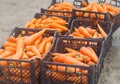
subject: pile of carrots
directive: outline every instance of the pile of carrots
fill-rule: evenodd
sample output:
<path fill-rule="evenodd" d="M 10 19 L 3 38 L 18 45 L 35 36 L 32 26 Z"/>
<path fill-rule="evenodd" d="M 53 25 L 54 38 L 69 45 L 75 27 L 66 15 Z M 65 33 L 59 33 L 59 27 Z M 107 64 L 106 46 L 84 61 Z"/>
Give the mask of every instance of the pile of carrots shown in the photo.
<path fill-rule="evenodd" d="M 54 57 L 52 59 L 53 62 L 57 62 L 67 64 L 71 64 L 83 66 L 88 67 L 92 65 L 94 65 L 98 63 L 98 57 L 93 48 L 89 47 L 82 47 L 78 50 L 80 51 L 75 50 L 71 48 L 64 48 L 66 49 L 68 53 L 52 53 L 52 54 Z M 54 64 L 51 68 L 51 66 L 47 66 L 53 70 L 64 71 L 66 71 L 66 70 L 65 66 L 54 66 Z M 71 67 L 67 67 L 68 71 L 67 69 L 68 72 L 74 72 L 72 73 L 76 72 L 80 72 L 80 69 L 76 68 L 76 69 Z M 86 69 L 85 72 L 86 73 L 87 73 Z"/>
<path fill-rule="evenodd" d="M 51 47 L 53 40 L 54 39 L 53 36 L 46 37 L 44 36 L 45 37 L 41 36 L 44 35 L 46 30 L 47 29 L 44 29 L 36 33 L 29 36 L 19 36 L 16 38 L 12 36 L 9 37 L 5 43 L 4 41 L 3 48 L 4 49 L 0 49 L 0 58 L 8 59 L 23 60 L 29 60 L 27 61 L 33 60 L 39 58 L 37 59 L 41 59 L 46 52 L 48 52 L 48 51 Z M 0 61 L 0 65 L 4 66 L 8 66 L 10 64 L 6 61 Z M 23 63 L 20 65 L 25 66 L 29 66 L 29 63 L 25 62 L 27 63 Z M 16 63 L 13 63 L 14 66 L 16 66 Z M 36 60 L 35 63 L 37 62 Z"/>
<path fill-rule="evenodd" d="M 98 30 L 100 31 L 98 32 L 97 29 L 93 29 L 89 27 L 86 27 L 86 28 L 82 26 L 80 26 L 79 28 L 75 28 L 75 31 L 70 34 L 69 34 L 69 36 L 72 36 L 76 38 L 105 38 L 106 40 L 107 36 L 108 36 L 107 34 L 99 24 L 97 24 L 98 25 Z M 100 33 L 99 33 L 100 32 Z"/>
<path fill-rule="evenodd" d="M 33 18 L 29 21 L 26 23 L 25 28 L 40 28 L 47 29 L 56 30 L 60 33 L 64 31 L 67 31 L 68 29 L 66 26 L 67 23 L 66 20 L 63 19 L 58 17 L 52 16 L 53 17 L 48 17 L 44 15 L 42 17 L 38 19 L 34 18 Z"/>
<path fill-rule="evenodd" d="M 120 8 L 114 7 L 111 5 L 106 3 L 100 4 L 92 2 L 93 3 L 91 3 L 85 7 L 79 9 L 81 10 L 85 10 L 95 12 L 108 13 L 109 13 L 114 16 L 115 16 L 115 15 L 120 13 Z M 91 17 L 95 17 L 95 15 L 93 14 L 91 14 Z M 86 13 L 86 15 L 87 15 L 87 14 Z"/>
<path fill-rule="evenodd" d="M 65 2 L 61 3 L 57 3 L 52 5 L 47 9 L 52 10 L 57 10 L 62 11 L 60 10 L 65 11 L 71 11 L 71 13 L 73 8 L 74 8 L 73 4 L 67 3 L 68 2 Z"/>

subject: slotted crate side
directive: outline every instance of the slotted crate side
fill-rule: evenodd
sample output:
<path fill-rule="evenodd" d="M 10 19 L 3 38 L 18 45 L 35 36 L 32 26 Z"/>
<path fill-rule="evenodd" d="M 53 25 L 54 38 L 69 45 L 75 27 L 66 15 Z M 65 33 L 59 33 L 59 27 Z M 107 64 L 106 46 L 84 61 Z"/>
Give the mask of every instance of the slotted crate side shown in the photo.
<path fill-rule="evenodd" d="M 61 37 L 62 38 L 58 38 L 56 45 L 57 46 L 55 50 L 48 53 L 46 57 L 42 63 L 43 67 L 42 65 L 42 73 L 41 71 L 42 77 L 42 84 L 75 84 L 73 83 L 80 84 L 96 84 L 97 80 L 98 79 L 94 77 L 98 77 L 98 76 L 100 73 L 102 69 L 102 64 L 99 64 L 103 62 L 100 62 L 104 60 L 101 59 L 103 55 L 102 54 L 101 47 L 102 49 L 102 41 L 100 40 L 94 40 L 94 41 L 89 39 L 85 40 L 86 39 L 75 39 L 71 38 Z M 79 48 L 83 46 L 91 46 L 96 52 L 99 57 L 99 63 L 95 66 L 89 67 L 73 65 L 59 63 L 55 62 L 51 62 L 53 57 L 51 54 L 54 52 L 65 53 L 66 51 L 65 52 L 65 47 L 71 48 L 76 50 L 81 49 Z M 49 67 L 53 67 L 51 66 L 58 67 L 64 67 L 65 69 L 65 71 L 59 71 L 58 69 L 56 70 L 52 70 L 47 67 L 49 64 Z M 86 70 L 89 71 L 84 73 L 82 72 L 83 73 L 78 73 L 77 71 L 78 67 L 81 71 L 83 68 L 86 72 Z M 68 68 L 70 67 L 75 69 L 75 72 L 68 72 L 67 69 Z M 98 67 L 99 65 L 99 69 L 98 71 Z M 83 43 L 86 42 L 86 44 Z M 95 44 L 96 43 L 98 44 Z"/>
<path fill-rule="evenodd" d="M 39 79 L 40 81 L 40 59 L 28 60 L 29 61 L 23 60 L 18 60 L 8 59 L 4 59 L 0 58 L 0 84 L 38 84 L 40 83 Z M 17 27 L 11 32 L 10 36 L 18 37 L 19 36 L 28 36 L 34 33 L 41 31 L 41 29 L 33 29 L 21 28 L 17 28 Z M 55 36 L 53 37 L 56 38 L 56 32 L 57 31 L 47 30 L 43 36 Z M 56 39 L 55 40 L 54 38 L 53 43 L 52 45 L 54 45 L 54 44 L 56 40 Z M 39 62 L 38 63 L 34 63 L 35 60 Z M 22 66 L 25 64 L 26 64 L 26 66 Z M 52 48 L 52 47 L 51 45 L 51 50 Z M 14 65 L 15 63 L 15 67 Z"/>
<path fill-rule="evenodd" d="M 51 0 L 51 2 L 50 6 L 54 4 L 59 3 L 67 2 L 72 4 L 76 7 L 82 7 L 82 3 L 83 1 L 87 2 L 88 5 L 88 0 Z"/>
<path fill-rule="evenodd" d="M 112 36 L 113 24 L 111 22 L 99 21 L 98 22 L 99 24 L 104 30 L 107 34 L 109 36 L 105 39 L 104 40 L 104 55 L 107 53 L 112 44 Z M 70 33 L 71 33 L 75 30 L 73 29 L 80 27 L 78 26 L 88 27 L 89 25 L 90 28 L 97 29 L 98 31 L 96 21 L 86 20 L 74 19 L 71 25 Z M 93 39 L 92 37 L 91 39 Z"/>

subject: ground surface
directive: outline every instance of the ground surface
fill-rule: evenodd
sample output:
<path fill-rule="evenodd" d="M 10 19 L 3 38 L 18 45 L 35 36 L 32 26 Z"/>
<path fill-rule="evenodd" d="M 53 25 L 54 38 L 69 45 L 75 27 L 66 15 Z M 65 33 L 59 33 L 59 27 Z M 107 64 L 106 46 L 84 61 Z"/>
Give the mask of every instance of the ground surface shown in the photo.
<path fill-rule="evenodd" d="M 0 47 L 4 41 L 5 41 L 12 30 L 16 27 L 24 27 L 25 23 L 33 17 L 36 12 L 39 12 L 41 7 L 45 8 L 49 6 L 49 1 L 51 0 L 0 0 Z M 104 61 L 104 67 L 101 74 L 98 84 L 120 84 L 120 30 L 117 30 L 113 35 L 113 44 L 112 46 L 108 52 Z M 91 0 L 93 1 L 95 0 Z"/>

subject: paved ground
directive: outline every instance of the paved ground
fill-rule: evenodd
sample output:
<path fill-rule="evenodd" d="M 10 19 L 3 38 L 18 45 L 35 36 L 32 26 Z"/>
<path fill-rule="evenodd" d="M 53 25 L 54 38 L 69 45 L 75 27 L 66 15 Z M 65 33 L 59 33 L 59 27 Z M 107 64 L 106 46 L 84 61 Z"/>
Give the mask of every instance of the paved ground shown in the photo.
<path fill-rule="evenodd" d="M 45 8 L 49 6 L 49 4 L 48 6 L 50 0 L 0 0 L 0 39 L 1 37 L 0 42 L 0 47 L 2 44 L 7 38 L 10 33 L 16 26 L 19 27 L 24 27 L 25 23 L 33 17 L 35 13 L 41 11 L 39 10 L 41 7 Z M 118 30 L 114 33 L 113 38 L 113 44 L 106 56 L 104 64 L 104 67 L 101 74 L 98 84 L 119 84 L 120 82 L 120 55 L 119 57 L 120 53 L 120 30 Z M 95 0 L 91 0 L 93 1 Z"/>

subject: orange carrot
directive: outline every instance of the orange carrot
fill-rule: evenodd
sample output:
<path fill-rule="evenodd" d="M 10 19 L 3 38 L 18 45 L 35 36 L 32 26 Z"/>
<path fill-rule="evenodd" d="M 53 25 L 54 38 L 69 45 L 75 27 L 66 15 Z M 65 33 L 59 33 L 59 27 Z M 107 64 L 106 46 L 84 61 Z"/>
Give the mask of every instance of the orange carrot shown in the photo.
<path fill-rule="evenodd" d="M 45 53 L 48 52 L 48 51 L 50 48 L 52 44 L 50 43 L 52 42 L 47 42 L 45 46 Z"/>
<path fill-rule="evenodd" d="M 103 37 L 106 39 L 108 35 L 106 33 L 98 23 L 97 25 L 99 30 Z"/>
<path fill-rule="evenodd" d="M 76 37 L 83 38 L 85 37 L 81 34 L 77 32 L 73 32 L 72 35 Z"/>
<path fill-rule="evenodd" d="M 35 18 L 31 18 L 33 19 L 29 22 L 32 24 L 36 24 L 34 23 L 38 20 Z"/>
<path fill-rule="evenodd" d="M 98 57 L 95 55 L 85 47 L 81 47 L 80 50 L 81 53 L 90 57 L 92 61 L 94 61 L 96 64 L 98 61 Z"/>
<path fill-rule="evenodd" d="M 24 60 L 25 59 L 29 59 L 29 58 L 25 52 L 23 52 L 22 60 L 23 59 Z"/>
<path fill-rule="evenodd" d="M 64 31 L 68 30 L 68 28 L 59 24 L 53 22 L 52 24 L 51 22 L 51 27 L 54 28 L 58 28 L 64 30 L 62 31 L 66 30 Z"/>
<path fill-rule="evenodd" d="M 87 38 L 92 38 L 92 35 L 89 34 L 85 28 L 81 26 L 80 28 L 79 26 L 79 32 L 85 36 Z"/>
<path fill-rule="evenodd" d="M 86 64 L 90 65 L 88 66 L 95 65 L 95 63 L 91 61 Z"/>
<path fill-rule="evenodd" d="M 16 38 L 12 36 L 11 36 L 7 39 L 9 42 L 13 42 L 16 43 Z"/>
<path fill-rule="evenodd" d="M 64 20 L 60 19 L 58 20 L 54 20 L 55 23 L 59 24 L 64 26 L 64 24 L 65 26 L 67 22 Z"/>
<path fill-rule="evenodd" d="M 53 65 L 51 66 L 49 65 L 47 66 L 53 70 L 61 71 L 66 72 L 64 71 L 69 72 L 75 73 L 73 72 L 79 72 L 81 70 L 77 68 L 76 67 L 76 71 L 75 68 L 69 67 L 64 68 L 66 67 L 64 66 L 57 66 Z"/>
<path fill-rule="evenodd" d="M 16 48 L 16 52 L 18 52 L 21 48 L 24 49 L 25 43 L 22 37 L 18 37 L 16 44 L 17 45 Z"/>
<path fill-rule="evenodd" d="M 64 59 L 64 63 L 68 64 L 72 64 L 84 66 L 88 66 L 88 65 L 79 61 L 72 57 L 68 56 L 67 55 Z"/>
<path fill-rule="evenodd" d="M 72 53 L 73 52 L 80 56 L 82 56 L 84 55 L 79 52 L 70 48 L 64 48 L 70 53 Z"/>
<path fill-rule="evenodd" d="M 39 51 L 42 55 L 45 51 L 45 47 L 47 40 L 46 38 L 43 38 L 42 42 L 41 42 L 39 47 Z"/>
<path fill-rule="evenodd" d="M 97 57 L 98 57 L 94 50 L 92 49 L 94 48 L 88 47 L 87 47 L 89 50 L 90 51 Z"/>
<path fill-rule="evenodd" d="M 80 58 L 83 58 L 83 62 L 86 63 L 90 62 L 91 60 L 92 59 L 88 56 L 84 56 Z"/>
<path fill-rule="evenodd" d="M 5 58 L 13 54 L 14 53 L 8 50 L 5 50 L 1 55 L 0 53 L 0 58 Z"/>
<path fill-rule="evenodd" d="M 31 46 L 31 50 L 34 54 L 35 52 L 35 56 L 36 55 L 42 56 L 41 55 L 39 51 L 35 46 Z"/>
<path fill-rule="evenodd" d="M 35 56 L 35 53 L 31 52 L 32 51 L 28 51 L 27 50 L 26 55 L 29 56 L 30 59 L 32 57 Z"/>
<path fill-rule="evenodd" d="M 3 47 L 4 45 L 4 48 L 8 47 L 12 47 L 16 48 L 16 43 L 6 41 L 6 43 L 5 41 Z"/>
<path fill-rule="evenodd" d="M 27 45 L 31 45 L 38 37 L 39 39 L 39 36 L 43 35 L 46 30 L 47 29 L 45 29 L 41 30 L 41 31 L 30 36 L 24 40 Z"/>
<path fill-rule="evenodd" d="M 0 49 L 0 53 L 1 55 L 4 51 L 4 49 Z"/>
<path fill-rule="evenodd" d="M 51 37 L 47 38 L 47 42 L 52 42 L 54 38 L 53 36 L 49 36 Z"/>
<path fill-rule="evenodd" d="M 86 1 L 82 1 L 82 6 L 85 7 L 87 6 L 87 2 Z"/>
<path fill-rule="evenodd" d="M 18 59 L 18 60 L 22 58 L 23 53 L 23 49 L 22 48 L 20 49 L 19 50 L 16 54 L 13 55 L 13 59 Z"/>
<path fill-rule="evenodd" d="M 98 32 L 94 29 L 92 29 L 88 27 L 86 28 L 85 28 L 88 32 L 90 34 L 93 36 L 95 33 L 96 32 Z"/>
<path fill-rule="evenodd" d="M 66 56 L 62 54 L 58 54 L 56 57 L 56 60 L 59 62 L 69 64 L 74 64 L 84 66 L 89 66 L 81 62 L 70 56 Z M 54 55 L 54 54 L 53 53 L 53 55 Z"/>
<path fill-rule="evenodd" d="M 12 47 L 6 47 L 5 50 L 8 50 L 14 53 L 16 52 L 16 48 Z"/>
<path fill-rule="evenodd" d="M 35 43 L 34 41 L 35 46 L 38 46 L 42 40 L 42 36 L 41 36 L 37 39 L 36 39 Z"/>

